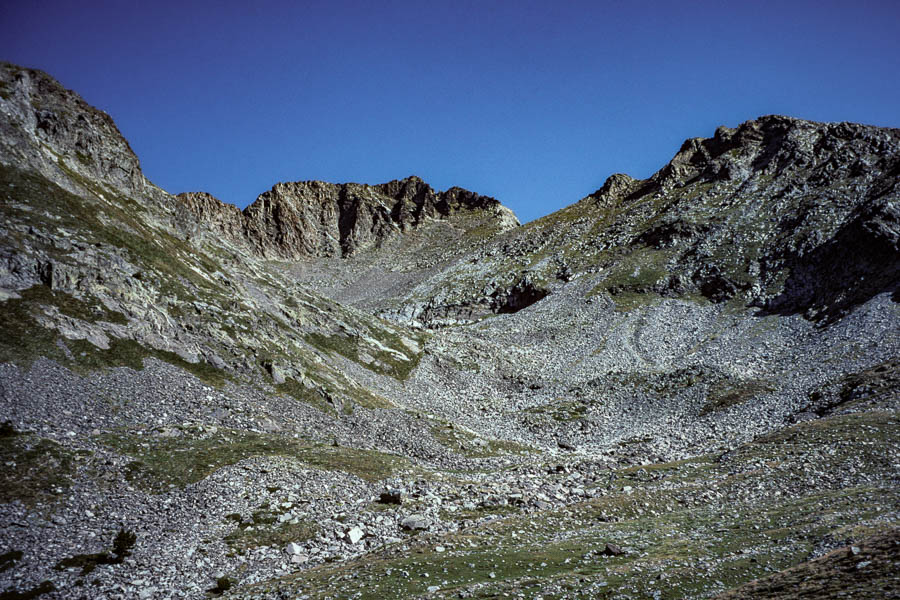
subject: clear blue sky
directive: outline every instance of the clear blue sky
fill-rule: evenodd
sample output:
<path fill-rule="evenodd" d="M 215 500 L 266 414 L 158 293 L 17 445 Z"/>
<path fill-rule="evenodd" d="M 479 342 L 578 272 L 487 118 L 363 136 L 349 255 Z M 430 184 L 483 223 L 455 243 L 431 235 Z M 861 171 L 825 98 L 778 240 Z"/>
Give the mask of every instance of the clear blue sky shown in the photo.
<path fill-rule="evenodd" d="M 147 177 L 170 192 L 203 190 L 243 207 L 278 181 L 313 179 L 378 183 L 416 173 L 439 190 L 455 185 L 496 197 L 515 210 L 524 223 L 592 193 L 614 171 L 645 178 L 666 163 L 686 137 L 711 136 L 715 128 L 772 113 L 826 121 L 848 120 L 900 128 L 900 1 L 769 1 L 476 2 L 289 2 L 10 1 L 0 4 L 0 58 L 46 71 L 113 116 L 139 156 Z"/>

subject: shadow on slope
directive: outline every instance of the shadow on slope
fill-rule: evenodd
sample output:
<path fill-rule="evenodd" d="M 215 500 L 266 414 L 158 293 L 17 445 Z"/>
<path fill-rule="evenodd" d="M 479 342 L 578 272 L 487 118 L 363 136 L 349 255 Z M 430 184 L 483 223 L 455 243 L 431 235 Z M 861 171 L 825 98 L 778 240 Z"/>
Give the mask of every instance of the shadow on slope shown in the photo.
<path fill-rule="evenodd" d="M 765 303 L 760 316 L 803 314 L 808 318 L 829 324 L 880 293 L 891 292 L 895 302 L 900 300 L 900 207 L 893 201 L 882 197 L 878 202 L 862 207 L 856 217 L 843 226 L 831 240 L 803 255 L 769 257 L 768 262 L 773 270 L 786 261 L 794 263 L 781 293 Z"/>

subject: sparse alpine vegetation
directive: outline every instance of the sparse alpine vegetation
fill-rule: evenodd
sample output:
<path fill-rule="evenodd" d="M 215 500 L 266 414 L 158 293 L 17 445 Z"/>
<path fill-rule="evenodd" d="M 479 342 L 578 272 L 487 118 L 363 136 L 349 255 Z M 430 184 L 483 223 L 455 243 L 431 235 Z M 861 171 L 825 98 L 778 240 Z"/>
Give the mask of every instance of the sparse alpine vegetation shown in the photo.
<path fill-rule="evenodd" d="M 458 188 L 438 192 L 416 176 L 379 185 L 279 182 L 243 211 L 198 191 L 171 196 L 144 178 L 137 158 L 110 119 L 44 73 L 2 62 L 0 79 L 0 599 L 135 598 L 766 598 L 796 592 L 818 597 L 892 597 L 900 594 L 897 570 L 900 439 L 900 130 L 769 115 L 686 142 L 669 163 L 645 181 L 618 174 L 573 205 L 524 226 L 497 200 Z"/>

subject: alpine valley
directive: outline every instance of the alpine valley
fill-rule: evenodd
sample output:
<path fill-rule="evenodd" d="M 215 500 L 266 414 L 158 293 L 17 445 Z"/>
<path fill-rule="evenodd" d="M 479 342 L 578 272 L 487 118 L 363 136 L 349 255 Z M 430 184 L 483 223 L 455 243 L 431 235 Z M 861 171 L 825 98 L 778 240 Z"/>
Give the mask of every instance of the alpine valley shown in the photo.
<path fill-rule="evenodd" d="M 137 158 L 110 118 L 42 72 L 0 62 L 0 599 L 312 598 L 899 598 L 900 584 L 900 129 L 766 116 L 687 141 L 668 163 L 646 181 L 615 173 L 597 190 L 558 212 L 524 225 L 499 201 L 457 187 L 439 192 L 417 177 L 375 185 L 310 181 L 277 183 L 242 211 L 201 191 L 171 195 L 144 178 Z"/>

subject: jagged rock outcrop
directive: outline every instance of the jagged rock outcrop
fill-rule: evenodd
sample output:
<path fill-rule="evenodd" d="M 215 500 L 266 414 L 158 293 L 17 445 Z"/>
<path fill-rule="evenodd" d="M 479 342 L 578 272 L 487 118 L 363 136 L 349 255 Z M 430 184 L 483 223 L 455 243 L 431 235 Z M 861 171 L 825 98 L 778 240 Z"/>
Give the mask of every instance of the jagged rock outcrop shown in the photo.
<path fill-rule="evenodd" d="M 389 307 L 389 314 L 426 321 L 438 314 L 442 319 L 483 313 L 473 308 L 492 306 L 491 299 L 505 296 L 527 277 L 534 287 L 547 291 L 584 275 L 596 281 L 595 293 L 607 293 L 624 306 L 626 297 L 703 297 L 714 302 L 733 301 L 781 314 L 798 313 L 816 320 L 831 320 L 878 294 L 900 289 L 900 254 L 897 250 L 897 213 L 900 200 L 900 130 L 845 123 L 819 123 L 780 116 L 765 116 L 733 128 L 719 127 L 713 137 L 688 139 L 668 164 L 642 182 L 621 174 L 612 175 L 600 189 L 577 203 L 513 231 L 422 281 L 404 300 Z"/>
<path fill-rule="evenodd" d="M 58 182 L 66 182 L 62 167 L 90 181 L 101 181 L 125 192 L 134 192 L 142 189 L 145 183 L 138 159 L 108 114 L 89 105 L 75 92 L 67 89 L 44 72 L 0 62 L 0 112 L 5 116 L 0 121 L 0 161 L 37 171 Z"/>
<path fill-rule="evenodd" d="M 175 198 L 184 214 L 181 222 L 183 227 L 188 228 L 192 226 L 201 225 L 207 228 L 215 234 L 223 236 L 230 241 L 235 242 L 242 241 L 244 234 L 244 220 L 240 210 L 235 206 L 224 202 L 205 192 L 189 192 L 176 195 Z"/>
<path fill-rule="evenodd" d="M 204 193 L 187 193 L 176 196 L 186 208 L 212 229 L 227 236 L 231 241 L 244 243 L 260 255 L 268 258 L 291 259 L 310 257 L 349 257 L 361 251 L 379 247 L 390 238 L 419 228 L 431 220 L 447 220 L 459 213 L 476 213 L 488 220 L 501 232 L 520 225 L 513 213 L 493 198 L 479 195 L 457 187 L 441 192 L 436 191 L 418 177 L 413 177 L 372 186 L 352 183 L 336 184 L 314 181 L 280 183 L 261 195 L 242 212 Z"/>

